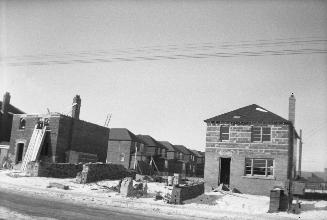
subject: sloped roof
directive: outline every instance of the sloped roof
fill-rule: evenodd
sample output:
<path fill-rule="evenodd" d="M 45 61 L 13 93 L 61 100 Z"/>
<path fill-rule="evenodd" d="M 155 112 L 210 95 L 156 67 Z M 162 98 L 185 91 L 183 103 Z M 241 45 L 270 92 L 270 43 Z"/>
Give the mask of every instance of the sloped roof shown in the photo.
<path fill-rule="evenodd" d="M 196 157 L 200 157 L 200 158 L 204 156 L 200 153 L 200 151 L 195 150 L 191 150 L 189 151 L 193 151 L 192 152 Z"/>
<path fill-rule="evenodd" d="M 130 131 L 126 128 L 111 128 L 109 134 L 109 140 L 121 140 L 132 141 L 141 143 L 145 143 L 143 141 Z"/>
<path fill-rule="evenodd" d="M 24 114 L 26 113 L 16 107 L 10 104 L 9 103 L 8 112 L 10 112 L 14 114 Z M 0 101 L 0 110 L 2 107 L 2 101 Z"/>
<path fill-rule="evenodd" d="M 216 116 L 205 120 L 205 122 L 214 122 L 219 123 L 224 122 L 231 123 L 229 122 L 236 123 L 251 123 L 255 122 L 264 123 L 291 124 L 291 122 L 277 115 L 258 105 L 254 104 L 247 106 Z"/>
<path fill-rule="evenodd" d="M 175 149 L 176 149 L 182 153 L 186 155 L 192 154 L 192 152 L 184 146 L 182 145 L 174 145 Z"/>
<path fill-rule="evenodd" d="M 137 137 L 143 141 L 147 146 L 154 147 L 164 148 L 167 149 L 164 145 L 160 143 L 152 137 L 149 135 L 139 135 L 141 134 L 137 135 Z"/>
<path fill-rule="evenodd" d="M 175 146 L 174 148 L 174 144 L 173 146 L 170 142 L 166 141 L 159 141 L 160 143 L 166 147 L 167 151 L 176 151 Z"/>

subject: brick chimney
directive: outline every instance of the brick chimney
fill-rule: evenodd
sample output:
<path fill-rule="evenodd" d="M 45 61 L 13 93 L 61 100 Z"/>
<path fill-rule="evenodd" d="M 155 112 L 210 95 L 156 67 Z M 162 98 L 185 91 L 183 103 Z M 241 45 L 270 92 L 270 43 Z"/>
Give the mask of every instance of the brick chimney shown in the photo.
<path fill-rule="evenodd" d="M 75 119 L 79 119 L 80 111 L 81 103 L 81 99 L 79 95 L 76 95 L 73 100 L 72 113 L 72 117 Z"/>
<path fill-rule="evenodd" d="M 295 104 L 296 100 L 294 95 L 293 92 L 289 98 L 289 121 L 291 121 L 294 127 L 295 123 Z"/>
<path fill-rule="evenodd" d="M 8 126 L 8 111 L 10 103 L 10 99 L 11 97 L 9 92 L 6 92 L 3 97 L 3 101 L 1 107 L 2 116 L 0 122 L 1 122 L 0 127 L 0 141 L 9 139 L 8 138 L 7 129 L 6 129 Z"/>
<path fill-rule="evenodd" d="M 2 114 L 7 114 L 10 102 L 10 99 L 11 97 L 9 92 L 6 92 L 3 97 L 3 103 L 2 101 L 1 111 L 4 113 Z"/>

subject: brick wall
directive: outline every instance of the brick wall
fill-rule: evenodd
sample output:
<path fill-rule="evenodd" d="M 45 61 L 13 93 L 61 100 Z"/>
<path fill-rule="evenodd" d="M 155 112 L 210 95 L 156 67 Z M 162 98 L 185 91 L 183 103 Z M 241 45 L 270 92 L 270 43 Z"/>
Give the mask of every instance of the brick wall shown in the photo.
<path fill-rule="evenodd" d="M 76 182 L 86 184 L 84 183 L 94 182 L 107 179 L 111 179 L 113 180 L 117 179 L 121 179 L 127 176 L 128 176 L 132 175 L 121 165 L 117 164 L 95 163 L 88 163 L 83 165 L 83 169 L 81 173 L 77 176 Z"/>
<path fill-rule="evenodd" d="M 230 140 L 226 141 L 220 141 L 220 125 L 211 125 L 207 127 L 205 161 L 205 168 L 204 173 L 206 190 L 210 190 L 218 186 L 219 172 L 219 164 L 220 158 L 231 158 L 230 171 L 230 186 L 235 188 L 244 193 L 269 195 L 269 191 L 274 186 L 283 186 L 287 179 L 287 175 L 289 168 L 288 162 L 290 157 L 289 146 L 289 125 L 267 125 L 271 127 L 271 142 L 255 143 L 251 142 L 251 126 L 246 125 L 242 126 L 236 125 L 230 127 Z M 274 178 L 258 178 L 245 176 L 245 158 L 270 158 L 274 159 Z M 294 155 L 292 151 L 290 155 Z"/>
<path fill-rule="evenodd" d="M 122 165 L 126 168 L 128 169 L 132 167 L 129 167 L 134 165 L 132 164 L 130 164 L 130 155 L 132 143 L 132 141 L 123 141 L 109 140 L 108 145 L 107 156 L 106 161 L 107 159 L 107 163 L 121 164 Z M 122 153 L 124 156 L 124 161 L 121 161 L 121 157 Z"/>
<path fill-rule="evenodd" d="M 106 158 L 108 145 L 109 129 L 98 125 L 66 116 L 60 114 L 60 123 L 58 135 L 58 142 L 56 150 L 57 162 L 62 162 L 67 161 L 65 157 L 66 151 L 70 150 L 92 154 L 96 154 L 99 162 L 105 162 Z"/>
<path fill-rule="evenodd" d="M 182 204 L 183 201 L 194 198 L 204 193 L 204 185 L 203 183 L 199 183 L 201 184 L 197 184 L 188 186 L 174 186 L 173 189 L 171 197 L 170 203 L 175 204 Z"/>
<path fill-rule="evenodd" d="M 65 178 L 75 178 L 78 172 L 81 172 L 83 168 L 83 165 L 81 164 L 58 163 L 56 163 L 36 162 L 30 162 L 27 167 L 27 173 L 31 175 L 32 176 L 44 177 Z"/>
<path fill-rule="evenodd" d="M 17 143 L 24 143 L 24 151 L 23 155 L 25 155 L 28 145 L 36 124 L 40 116 L 34 115 L 14 115 L 13 119 L 11 135 L 10 142 L 9 156 L 11 157 L 12 161 L 17 161 Z M 56 153 L 57 140 L 59 123 L 59 117 L 55 116 L 49 118 L 49 127 L 50 131 L 47 132 L 43 146 L 48 146 L 48 155 L 41 155 L 43 159 L 47 159 L 48 161 L 55 162 L 55 157 L 53 157 Z M 24 129 L 19 129 L 19 122 L 21 117 L 25 119 L 26 123 Z"/>

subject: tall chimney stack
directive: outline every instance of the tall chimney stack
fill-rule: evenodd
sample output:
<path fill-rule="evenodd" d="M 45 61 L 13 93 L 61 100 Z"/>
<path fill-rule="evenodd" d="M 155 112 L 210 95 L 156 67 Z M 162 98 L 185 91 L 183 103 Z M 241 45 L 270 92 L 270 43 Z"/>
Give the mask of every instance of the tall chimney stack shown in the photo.
<path fill-rule="evenodd" d="M 7 114 L 10 102 L 10 99 L 11 97 L 9 92 L 6 92 L 3 97 L 3 101 L 2 104 L 1 109 L 4 115 L 5 115 Z"/>
<path fill-rule="evenodd" d="M 293 92 L 289 98 L 289 121 L 291 121 L 294 127 L 295 125 L 295 104 L 296 100 L 294 95 Z"/>
<path fill-rule="evenodd" d="M 79 119 L 80 111 L 81 103 L 81 99 L 79 95 L 76 95 L 73 100 L 72 113 L 72 117 L 75 119 Z"/>

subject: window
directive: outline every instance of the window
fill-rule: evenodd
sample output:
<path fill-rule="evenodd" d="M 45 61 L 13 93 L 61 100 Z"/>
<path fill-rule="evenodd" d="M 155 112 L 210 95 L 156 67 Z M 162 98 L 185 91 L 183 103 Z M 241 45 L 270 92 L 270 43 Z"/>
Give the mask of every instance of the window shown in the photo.
<path fill-rule="evenodd" d="M 229 140 L 229 126 L 221 126 L 220 129 L 220 138 L 221 142 L 223 140 Z"/>
<path fill-rule="evenodd" d="M 19 125 L 19 129 L 25 129 L 26 124 L 26 120 L 24 118 L 20 118 Z"/>
<path fill-rule="evenodd" d="M 123 162 L 125 161 L 125 155 L 126 154 L 122 153 L 120 155 L 120 161 Z"/>
<path fill-rule="evenodd" d="M 251 129 L 251 138 L 252 142 L 256 142 L 271 141 L 271 128 L 269 127 L 263 127 L 253 126 Z"/>
<path fill-rule="evenodd" d="M 253 158 L 246 158 L 245 161 L 245 175 L 250 176 L 273 176 L 273 159 L 269 159 Z"/>

